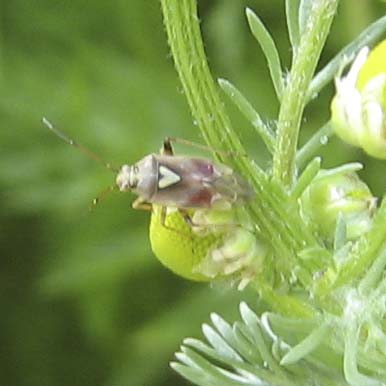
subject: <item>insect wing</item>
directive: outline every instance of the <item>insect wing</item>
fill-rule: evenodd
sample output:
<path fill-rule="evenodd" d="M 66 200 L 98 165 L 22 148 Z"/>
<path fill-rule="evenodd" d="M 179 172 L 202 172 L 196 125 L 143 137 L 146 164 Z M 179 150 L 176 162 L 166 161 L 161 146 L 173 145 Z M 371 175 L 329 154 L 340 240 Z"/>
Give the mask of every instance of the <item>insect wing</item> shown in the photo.
<path fill-rule="evenodd" d="M 224 165 L 220 164 L 216 164 L 215 167 L 218 174 L 220 174 L 220 177 L 214 179 L 211 183 L 217 195 L 213 200 L 225 201 L 231 204 L 239 204 L 251 200 L 255 194 L 255 192 L 247 181 L 235 172 L 230 168 Z"/>
<path fill-rule="evenodd" d="M 241 202 L 251 197 L 253 192 L 249 184 L 225 165 L 215 164 L 207 159 L 178 156 L 157 155 L 159 175 L 158 176 L 158 189 L 156 194 L 152 198 L 152 202 L 168 206 L 173 206 L 181 208 L 211 208 L 218 201 L 224 201 L 231 204 Z"/>

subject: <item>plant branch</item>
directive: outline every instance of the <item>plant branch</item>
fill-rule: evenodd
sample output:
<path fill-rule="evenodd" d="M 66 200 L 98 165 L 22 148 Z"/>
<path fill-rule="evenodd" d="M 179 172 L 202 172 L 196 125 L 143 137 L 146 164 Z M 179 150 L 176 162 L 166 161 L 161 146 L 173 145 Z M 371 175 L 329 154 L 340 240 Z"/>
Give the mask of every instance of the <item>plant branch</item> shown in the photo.
<path fill-rule="evenodd" d="M 211 75 L 204 51 L 199 25 L 195 0 L 161 0 L 164 21 L 175 65 L 194 119 L 208 144 L 214 149 L 223 149 L 236 154 L 246 154 L 225 110 L 218 92 L 218 87 Z M 312 231 L 304 222 L 295 206 L 289 205 L 288 198 L 280 184 L 271 180 L 263 170 L 254 162 L 245 157 L 226 157 L 214 151 L 218 159 L 228 164 L 236 171 L 247 178 L 255 190 L 256 198 L 246 206 L 256 233 L 261 240 L 267 243 L 275 258 L 272 262 L 287 278 L 293 276 L 293 267 L 298 266 L 297 253 L 301 250 L 308 247 L 318 247 L 318 243 Z M 322 264 L 313 259 L 313 266 L 301 267 L 297 272 L 298 278 L 307 289 L 313 285 L 312 271 L 322 269 Z M 264 266 L 267 273 L 271 268 Z"/>
<path fill-rule="evenodd" d="M 315 0 L 312 4 L 304 32 L 301 36 L 301 38 L 298 50 L 294 53 L 291 71 L 288 76 L 287 85 L 284 90 L 278 120 L 277 147 L 274 157 L 273 172 L 275 179 L 282 182 L 285 186 L 289 187 L 293 184 L 295 173 L 295 162 L 299 131 L 303 112 L 307 101 L 307 92 L 310 83 L 336 11 L 339 0 Z"/>

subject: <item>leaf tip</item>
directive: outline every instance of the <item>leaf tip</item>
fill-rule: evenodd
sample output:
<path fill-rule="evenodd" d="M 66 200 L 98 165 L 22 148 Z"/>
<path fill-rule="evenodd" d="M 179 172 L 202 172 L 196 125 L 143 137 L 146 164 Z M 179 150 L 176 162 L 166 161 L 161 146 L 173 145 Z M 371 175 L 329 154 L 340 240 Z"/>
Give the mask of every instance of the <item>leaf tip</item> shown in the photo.
<path fill-rule="evenodd" d="M 184 346 L 185 345 L 189 345 L 196 339 L 189 337 L 185 338 L 184 338 L 182 342 Z"/>
<path fill-rule="evenodd" d="M 279 364 L 282 366 L 284 366 L 292 364 L 294 361 L 291 360 L 291 356 L 287 354 L 280 360 Z"/>
<path fill-rule="evenodd" d="M 254 16 L 254 12 L 251 8 L 247 7 L 246 6 L 245 11 L 246 16 L 249 20 L 249 18 Z"/>
<path fill-rule="evenodd" d="M 227 80 L 223 78 L 217 78 L 217 83 L 221 86 L 219 87 L 223 87 L 227 82 Z"/>

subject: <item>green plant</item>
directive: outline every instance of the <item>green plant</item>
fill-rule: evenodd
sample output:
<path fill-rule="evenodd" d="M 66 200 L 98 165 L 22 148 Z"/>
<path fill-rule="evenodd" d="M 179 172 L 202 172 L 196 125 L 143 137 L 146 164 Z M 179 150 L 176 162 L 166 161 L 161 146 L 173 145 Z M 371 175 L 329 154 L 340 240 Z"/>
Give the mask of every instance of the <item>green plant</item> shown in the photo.
<path fill-rule="evenodd" d="M 246 157 L 219 158 L 249 179 L 256 192 L 256 198 L 246 208 L 258 239 L 263 240 L 269 251 L 262 270 L 251 283 L 264 303 L 265 312 L 258 316 L 244 302 L 240 306 L 242 321 L 230 325 L 216 314 L 212 315 L 213 328 L 204 324 L 203 332 L 210 345 L 193 339 L 186 339 L 172 367 L 197 385 L 377 385 L 386 384 L 385 278 L 386 202 L 382 201 L 378 209 L 369 190 L 354 174 L 362 166 L 357 163 L 344 165 L 331 170 L 321 170 L 321 160 L 314 155 L 336 128 L 336 108 L 331 122 L 327 122 L 302 148 L 298 149 L 298 138 L 305 106 L 354 59 L 359 49 L 378 40 L 386 30 L 386 16 L 369 27 L 315 75 L 315 70 L 338 6 L 339 0 L 296 1 L 286 0 L 287 25 L 293 54 L 291 69 L 284 80 L 279 56 L 274 41 L 256 14 L 248 8 L 246 14 L 251 31 L 263 49 L 280 106 L 275 131 L 270 128 L 240 91 L 228 80 L 218 79 L 219 86 L 251 123 L 272 155 L 272 169 L 265 170 Z M 217 86 L 210 73 L 202 42 L 195 0 L 161 0 L 165 26 L 175 65 L 194 119 L 207 143 L 213 148 L 244 154 L 244 149 L 226 111 Z M 340 192 L 336 202 L 328 192 Z M 381 86 L 381 107 L 386 94 Z"/>

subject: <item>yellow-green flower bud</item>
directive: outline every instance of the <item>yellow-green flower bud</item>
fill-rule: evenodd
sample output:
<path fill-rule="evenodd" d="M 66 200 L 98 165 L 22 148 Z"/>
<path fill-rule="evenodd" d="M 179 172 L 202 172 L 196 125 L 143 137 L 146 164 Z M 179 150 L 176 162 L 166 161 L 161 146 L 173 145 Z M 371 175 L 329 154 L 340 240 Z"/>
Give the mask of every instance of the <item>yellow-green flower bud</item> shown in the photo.
<path fill-rule="evenodd" d="M 336 89 L 336 94 L 331 103 L 331 123 L 337 135 L 342 139 L 352 145 L 360 147 L 370 155 L 382 159 L 386 159 L 386 41 L 383 41 L 369 53 L 369 49 L 365 47 L 359 52 L 350 69 L 346 76 L 335 79 Z"/>
<path fill-rule="evenodd" d="M 155 255 L 161 263 L 176 274 L 187 279 L 197 281 L 207 281 L 211 279 L 205 275 L 197 271 L 196 268 L 206 256 L 211 249 L 215 248 L 222 243 L 223 238 L 222 234 L 214 233 L 210 233 L 205 236 L 197 235 L 186 221 L 178 210 L 174 208 L 167 208 L 166 216 L 163 224 L 162 215 L 162 206 L 153 205 L 149 231 L 150 240 L 152 249 Z"/>
<path fill-rule="evenodd" d="M 243 289 L 262 269 L 264 258 L 266 254 L 266 249 L 257 240 L 254 234 L 243 227 L 239 226 L 226 233 L 222 244 L 210 251 L 197 268 L 197 271 L 203 273 L 207 276 L 212 278 L 232 276 L 238 283 L 238 289 Z"/>
<path fill-rule="evenodd" d="M 346 235 L 348 239 L 356 238 L 370 229 L 372 222 L 372 216 L 375 206 L 376 201 L 368 187 L 354 172 L 347 173 L 334 173 L 330 170 L 320 172 L 314 180 L 305 191 L 301 198 L 302 209 L 306 218 L 314 223 L 316 229 L 321 236 L 328 241 L 332 241 L 334 237 L 338 217 L 341 216 L 346 225 Z"/>
<path fill-rule="evenodd" d="M 191 224 L 186 221 L 177 209 L 167 208 L 165 219 L 162 224 L 162 208 L 153 204 L 153 210 L 150 227 L 150 238 L 153 251 L 159 260 L 168 268 L 180 276 L 194 281 L 209 281 L 220 278 L 228 278 L 237 283 L 239 289 L 243 289 L 261 270 L 266 251 L 254 234 L 248 228 L 245 217 L 239 212 L 243 209 L 227 210 L 213 210 L 201 209 L 190 212 Z"/>

